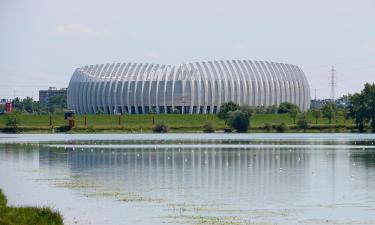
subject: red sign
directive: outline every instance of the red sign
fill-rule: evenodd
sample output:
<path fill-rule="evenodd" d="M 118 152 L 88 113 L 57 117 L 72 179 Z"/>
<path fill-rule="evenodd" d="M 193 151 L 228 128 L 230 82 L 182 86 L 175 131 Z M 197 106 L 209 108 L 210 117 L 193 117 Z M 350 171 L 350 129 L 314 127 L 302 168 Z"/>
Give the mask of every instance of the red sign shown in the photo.
<path fill-rule="evenodd" d="M 12 103 L 8 102 L 9 103 L 5 103 L 5 112 L 9 112 L 7 113 L 12 112 Z"/>

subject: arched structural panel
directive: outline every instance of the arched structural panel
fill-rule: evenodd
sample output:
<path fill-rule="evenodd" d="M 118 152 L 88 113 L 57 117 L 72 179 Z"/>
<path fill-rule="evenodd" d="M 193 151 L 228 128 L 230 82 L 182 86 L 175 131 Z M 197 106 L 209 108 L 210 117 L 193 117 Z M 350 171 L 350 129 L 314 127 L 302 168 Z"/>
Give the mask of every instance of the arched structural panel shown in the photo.
<path fill-rule="evenodd" d="M 99 111 L 109 114 L 119 113 L 142 114 L 151 112 L 162 113 L 170 113 L 176 110 L 184 114 L 208 114 L 217 113 L 223 103 L 232 101 L 240 105 L 259 106 L 267 106 L 278 105 L 283 102 L 290 102 L 297 105 L 303 111 L 308 110 L 310 105 L 310 88 L 306 76 L 298 66 L 282 63 L 246 60 L 221 60 L 215 61 L 199 62 L 180 64 L 174 66 L 144 63 L 117 63 L 90 65 L 81 67 L 75 70 L 69 83 L 67 94 L 68 107 L 75 110 L 77 114 L 93 114 Z"/>

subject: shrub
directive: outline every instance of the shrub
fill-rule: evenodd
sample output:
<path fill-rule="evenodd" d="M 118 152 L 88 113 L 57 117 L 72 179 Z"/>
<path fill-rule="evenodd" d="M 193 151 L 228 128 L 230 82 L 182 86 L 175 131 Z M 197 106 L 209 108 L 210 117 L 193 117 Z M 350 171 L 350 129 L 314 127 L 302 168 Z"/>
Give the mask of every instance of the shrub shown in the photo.
<path fill-rule="evenodd" d="M 166 121 L 162 121 L 160 122 L 159 122 L 154 126 L 153 131 L 155 133 L 167 133 L 169 131 L 169 127 L 168 126 L 165 122 Z"/>
<path fill-rule="evenodd" d="M 264 125 L 264 129 L 268 132 L 272 132 L 273 127 L 271 123 L 265 123 Z"/>
<path fill-rule="evenodd" d="M 6 115 L 6 126 L 5 131 L 8 132 L 12 133 L 16 133 L 21 131 L 21 130 L 20 126 L 19 128 L 20 122 L 18 114 L 14 113 L 13 113 Z"/>
<path fill-rule="evenodd" d="M 207 133 L 211 133 L 215 132 L 215 127 L 213 122 L 212 121 L 208 121 L 204 124 L 203 128 L 203 132 Z"/>
<path fill-rule="evenodd" d="M 219 113 L 217 114 L 218 118 L 224 120 L 226 123 L 229 116 L 229 112 L 239 110 L 240 108 L 241 107 L 237 104 L 233 102 L 228 102 L 221 105 Z"/>
<path fill-rule="evenodd" d="M 304 131 L 305 133 L 307 128 L 308 129 L 310 125 L 305 114 L 302 114 L 297 123 L 298 128 L 305 130 Z"/>
<path fill-rule="evenodd" d="M 284 102 L 280 104 L 278 109 L 278 113 L 281 114 L 289 113 L 293 110 L 298 110 L 299 112 L 299 109 L 297 105 L 287 102 Z"/>
<path fill-rule="evenodd" d="M 275 127 L 276 131 L 282 133 L 286 132 L 290 129 L 289 128 L 285 123 L 282 123 L 276 126 Z"/>
<path fill-rule="evenodd" d="M 71 127 L 67 125 L 64 126 L 56 127 L 56 132 L 67 132 L 71 130 Z"/>
<path fill-rule="evenodd" d="M 237 130 L 237 132 L 247 132 L 249 128 L 250 124 L 250 117 L 248 113 L 249 112 L 237 110 L 236 111 L 230 112 L 229 115 L 228 120 L 228 124 L 233 128 Z"/>

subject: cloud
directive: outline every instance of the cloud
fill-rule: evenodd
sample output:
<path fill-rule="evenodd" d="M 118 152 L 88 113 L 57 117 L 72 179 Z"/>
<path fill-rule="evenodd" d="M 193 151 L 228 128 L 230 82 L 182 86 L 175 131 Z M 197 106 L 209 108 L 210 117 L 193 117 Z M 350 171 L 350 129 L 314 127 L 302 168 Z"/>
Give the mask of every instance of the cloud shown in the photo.
<path fill-rule="evenodd" d="M 108 30 L 95 30 L 88 26 L 88 25 L 78 23 L 74 23 L 72 24 L 66 24 L 56 27 L 56 32 L 58 33 L 77 34 L 81 34 L 85 35 L 102 37 L 105 36 L 110 36 L 112 33 Z"/>

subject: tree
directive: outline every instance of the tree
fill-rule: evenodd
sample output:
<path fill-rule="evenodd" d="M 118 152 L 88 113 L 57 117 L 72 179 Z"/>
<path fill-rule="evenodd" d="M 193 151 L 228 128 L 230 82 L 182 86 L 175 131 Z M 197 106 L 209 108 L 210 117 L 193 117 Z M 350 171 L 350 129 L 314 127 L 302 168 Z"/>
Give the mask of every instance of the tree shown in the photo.
<path fill-rule="evenodd" d="M 306 129 L 308 129 L 310 125 L 306 115 L 305 113 L 303 114 L 302 114 L 298 120 L 297 124 L 298 128 L 303 129 L 304 131 L 304 133 L 306 133 Z"/>
<path fill-rule="evenodd" d="M 26 97 L 26 98 L 22 100 L 23 109 L 27 112 L 29 113 L 33 113 L 33 106 L 34 102 L 32 98 L 30 97 Z"/>
<path fill-rule="evenodd" d="M 21 112 L 23 111 L 23 106 L 22 102 L 20 98 L 16 97 L 16 98 L 12 100 L 12 103 L 13 109 Z"/>
<path fill-rule="evenodd" d="M 317 125 L 318 123 L 318 119 L 321 118 L 321 110 L 317 109 L 313 109 L 312 111 L 312 115 L 315 119 Z"/>
<path fill-rule="evenodd" d="M 220 108 L 218 115 L 217 113 L 218 118 L 224 120 L 226 124 L 229 116 L 229 112 L 235 111 L 240 109 L 240 106 L 237 104 L 233 102 L 228 102 L 223 104 L 222 104 Z"/>
<path fill-rule="evenodd" d="M 348 115 L 353 118 L 356 125 L 359 130 L 363 132 L 367 123 L 369 123 L 371 127 L 371 131 L 375 133 L 375 84 L 370 84 L 366 83 L 364 89 L 359 93 L 357 93 L 350 97 L 350 103 L 348 107 L 349 111 Z"/>
<path fill-rule="evenodd" d="M 327 103 L 325 103 L 321 108 L 322 113 L 324 118 L 327 118 L 329 120 L 329 124 L 332 124 L 332 120 L 336 117 L 337 109 L 336 104 L 329 102 Z"/>
<path fill-rule="evenodd" d="M 299 110 L 295 108 L 292 108 L 289 112 L 290 117 L 293 119 L 293 123 L 295 124 L 296 123 L 296 119 L 299 113 Z"/>
<path fill-rule="evenodd" d="M 290 113 L 290 111 L 295 109 L 295 110 L 299 111 L 299 109 L 297 105 L 287 102 L 284 102 L 279 105 L 278 112 L 279 114 L 283 114 Z"/>
<path fill-rule="evenodd" d="M 50 98 L 48 104 L 48 110 L 49 112 L 54 113 L 58 110 L 60 110 L 60 111 L 67 108 L 67 103 L 66 96 L 62 95 L 55 95 Z"/>
<path fill-rule="evenodd" d="M 229 112 L 228 123 L 231 127 L 237 130 L 237 132 L 247 132 L 249 128 L 250 124 L 250 117 L 248 113 L 249 112 L 238 110 L 234 111 Z"/>

